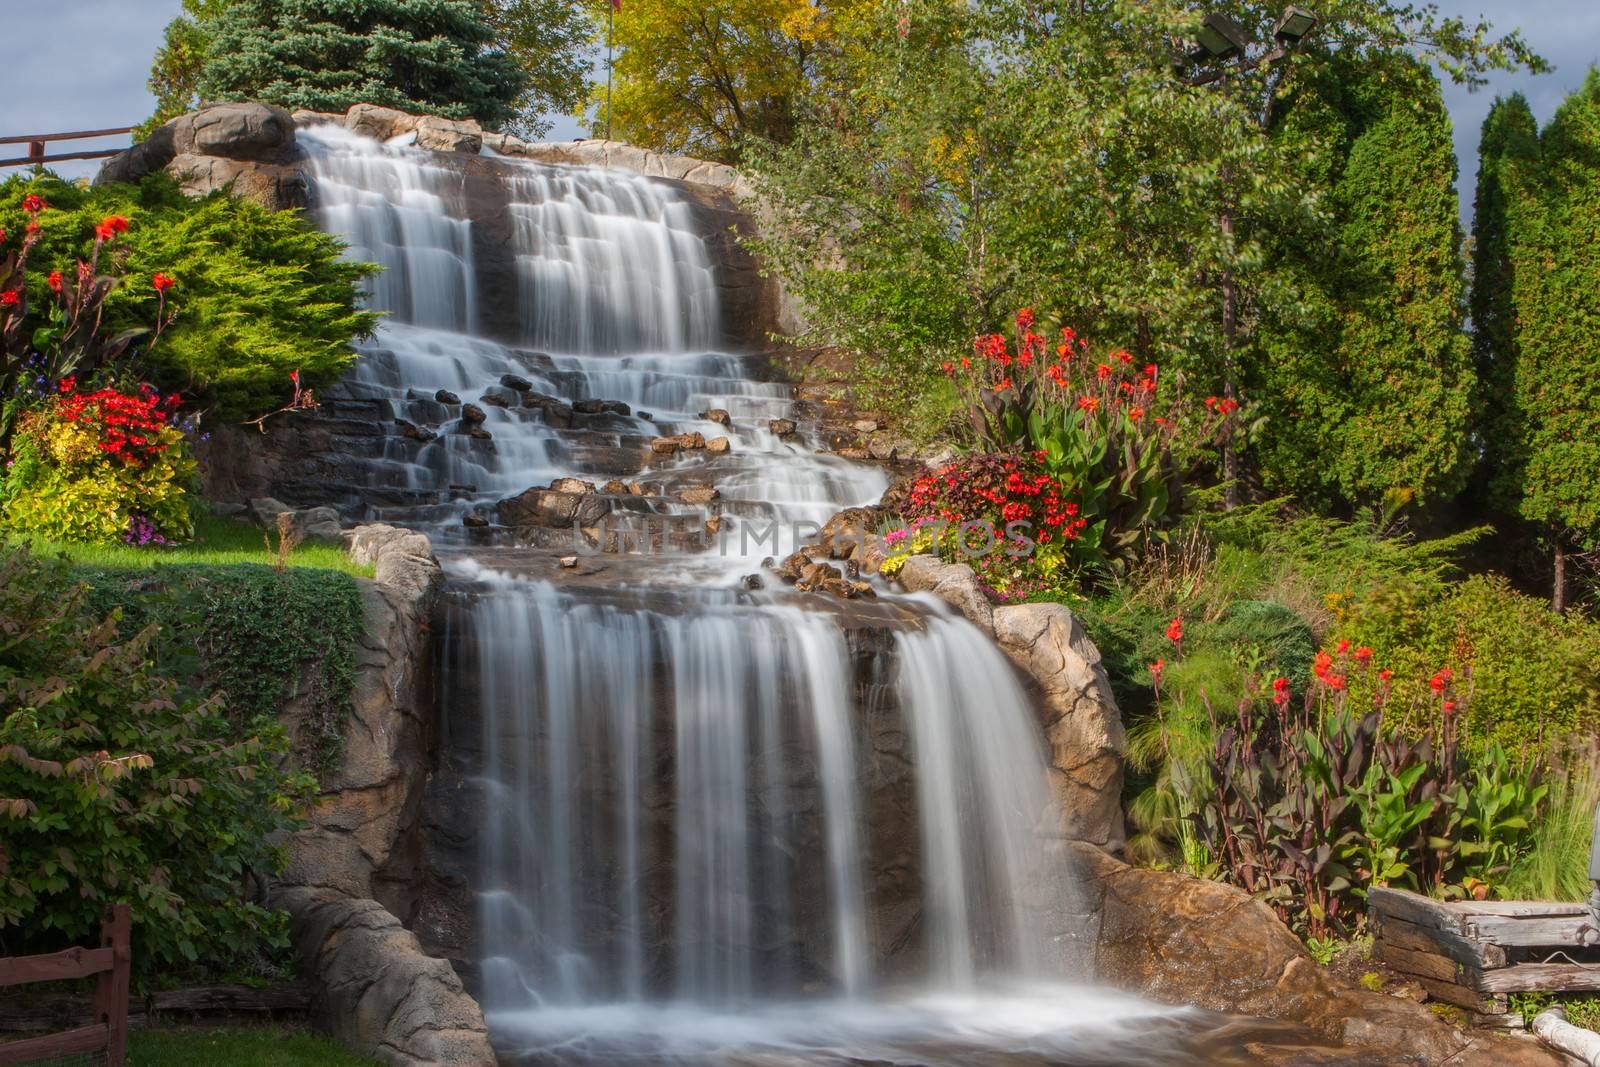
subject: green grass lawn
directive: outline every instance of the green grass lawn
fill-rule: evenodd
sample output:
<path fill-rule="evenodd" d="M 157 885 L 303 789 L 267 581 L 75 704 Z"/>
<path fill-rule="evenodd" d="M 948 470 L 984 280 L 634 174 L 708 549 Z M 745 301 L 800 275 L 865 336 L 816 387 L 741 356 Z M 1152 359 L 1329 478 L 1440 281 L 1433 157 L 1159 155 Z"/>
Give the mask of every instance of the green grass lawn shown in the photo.
<path fill-rule="evenodd" d="M 233 1028 L 183 1027 L 131 1031 L 129 1039 L 127 1067 L 376 1067 L 376 1061 L 356 1055 L 330 1039 L 293 1026 L 265 1025 Z"/>
<path fill-rule="evenodd" d="M 143 547 L 70 544 L 32 538 L 27 544 L 38 555 L 64 555 L 76 565 L 107 570 L 135 570 L 170 564 L 272 564 L 276 555 L 267 550 L 263 529 L 231 519 L 206 515 L 197 521 L 194 539 L 184 545 L 169 547 Z M 296 548 L 286 561 L 290 567 L 331 569 L 363 577 L 371 577 L 373 568 L 354 565 L 338 543 L 308 542 Z"/>

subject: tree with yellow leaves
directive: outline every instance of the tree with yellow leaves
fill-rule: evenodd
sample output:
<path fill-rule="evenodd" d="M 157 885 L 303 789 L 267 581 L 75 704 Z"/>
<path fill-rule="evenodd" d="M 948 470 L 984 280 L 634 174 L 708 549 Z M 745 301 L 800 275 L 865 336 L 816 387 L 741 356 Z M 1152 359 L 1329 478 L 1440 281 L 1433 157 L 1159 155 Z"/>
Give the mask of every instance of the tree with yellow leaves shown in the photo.
<path fill-rule="evenodd" d="M 747 140 L 754 137 L 786 145 L 791 141 L 809 98 L 829 91 L 821 74 L 826 56 L 837 54 L 860 13 L 876 7 L 882 0 L 623 0 L 614 12 L 614 84 L 608 124 L 605 83 L 599 84 L 591 105 L 591 129 L 597 134 L 656 149 L 736 163 Z M 602 25 L 613 0 L 593 0 Z"/>

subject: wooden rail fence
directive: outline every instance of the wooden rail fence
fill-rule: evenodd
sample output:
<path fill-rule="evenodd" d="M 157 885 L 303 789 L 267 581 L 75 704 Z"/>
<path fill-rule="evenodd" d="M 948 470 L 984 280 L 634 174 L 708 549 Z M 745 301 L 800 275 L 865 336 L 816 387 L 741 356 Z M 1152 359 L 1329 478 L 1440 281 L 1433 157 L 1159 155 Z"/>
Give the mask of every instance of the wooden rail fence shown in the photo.
<path fill-rule="evenodd" d="M 131 918 L 128 904 L 114 904 L 105 909 L 99 948 L 76 947 L 52 954 L 0 959 L 0 987 L 90 977 L 97 977 L 92 1024 L 74 1030 L 0 1044 L 0 1065 L 10 1067 L 55 1057 L 103 1052 L 107 1067 L 124 1067 L 128 1022 L 128 993 L 131 958 L 130 943 Z"/>
<path fill-rule="evenodd" d="M 124 148 L 46 154 L 46 147 L 49 142 L 78 140 L 131 134 L 133 127 L 124 127 L 98 130 L 12 136 L 0 136 L 0 145 L 26 144 L 29 148 L 26 156 L 4 159 L 0 159 L 0 167 L 27 166 L 71 160 L 106 158 L 120 153 Z"/>

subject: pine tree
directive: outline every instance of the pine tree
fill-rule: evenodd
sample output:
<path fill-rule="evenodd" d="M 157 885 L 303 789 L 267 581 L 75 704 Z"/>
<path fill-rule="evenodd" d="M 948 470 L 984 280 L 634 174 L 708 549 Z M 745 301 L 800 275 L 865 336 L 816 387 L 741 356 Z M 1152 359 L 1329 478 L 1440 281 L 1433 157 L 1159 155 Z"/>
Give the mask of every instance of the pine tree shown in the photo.
<path fill-rule="evenodd" d="M 526 74 L 508 54 L 491 47 L 496 35 L 477 0 L 232 0 L 213 22 L 207 58 L 199 82 L 200 95 L 207 100 L 255 99 L 292 109 L 342 111 L 356 103 L 365 102 L 456 118 L 474 118 L 493 128 L 516 118 L 528 83 Z"/>
<path fill-rule="evenodd" d="M 1520 482 L 1519 515 L 1549 532 L 1554 555 L 1553 607 L 1566 608 L 1565 561 L 1570 550 L 1600 548 L 1600 374 L 1600 255 L 1600 71 L 1591 70 L 1582 87 L 1567 99 L 1541 135 L 1536 166 L 1520 159 L 1508 169 L 1514 191 L 1510 242 L 1511 294 L 1515 312 L 1509 409 L 1515 414 L 1520 463 L 1507 473 Z"/>

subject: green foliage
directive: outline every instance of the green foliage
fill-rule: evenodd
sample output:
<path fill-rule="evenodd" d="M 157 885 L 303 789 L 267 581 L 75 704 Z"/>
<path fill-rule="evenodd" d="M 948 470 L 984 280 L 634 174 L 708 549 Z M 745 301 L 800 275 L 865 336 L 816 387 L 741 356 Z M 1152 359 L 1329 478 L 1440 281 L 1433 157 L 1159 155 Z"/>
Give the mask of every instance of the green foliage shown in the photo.
<path fill-rule="evenodd" d="M 1548 531 L 1559 546 L 1600 547 L 1600 384 L 1591 372 L 1600 354 L 1600 294 L 1593 280 L 1600 272 L 1600 247 L 1593 238 L 1600 221 L 1600 71 L 1591 69 L 1582 87 L 1569 97 L 1540 136 L 1535 157 L 1514 102 L 1507 106 L 1507 149 L 1492 160 L 1495 178 L 1507 185 L 1504 226 L 1508 235 L 1513 335 L 1491 339 L 1502 348 L 1497 362 L 1513 366 L 1494 374 L 1502 420 L 1495 430 L 1509 436 L 1510 450 L 1496 448 L 1495 458 L 1509 458 L 1498 473 L 1496 494 L 1526 520 Z"/>
<path fill-rule="evenodd" d="M 149 663 L 156 627 L 135 631 L 89 609 L 84 588 L 73 583 L 65 567 L 7 549 L 0 558 L 0 825 L 0 946 L 8 955 L 62 948 L 92 936 L 105 901 L 126 901 L 134 909 L 135 970 L 146 977 L 205 960 L 244 956 L 287 942 L 285 918 L 248 900 L 245 883 L 250 874 L 275 872 L 284 858 L 279 842 L 314 793 L 311 777 L 284 769 L 288 738 L 270 718 L 230 719 L 219 700 L 191 696 Z"/>
<path fill-rule="evenodd" d="M 96 570 L 129 571 L 148 571 L 169 566 L 194 565 L 276 565 L 276 553 L 267 549 L 262 528 L 203 512 L 196 518 L 192 538 L 178 545 L 154 547 L 119 543 L 111 545 L 89 545 L 56 541 L 35 537 L 27 539 L 29 549 L 39 556 L 64 557 L 80 567 Z M 310 541 L 297 545 L 284 561 L 287 567 L 342 572 L 357 577 L 372 578 L 374 571 L 370 565 L 356 565 L 340 545 L 328 542 Z"/>
<path fill-rule="evenodd" d="M 190 491 L 197 471 L 184 434 L 173 422 L 173 415 L 156 394 L 130 396 L 107 390 L 92 394 L 62 393 L 26 413 L 12 442 L 11 465 L 0 485 L 0 518 L 13 534 L 87 544 L 168 542 L 186 540 L 192 530 Z"/>
<path fill-rule="evenodd" d="M 1592 736 L 1600 727 L 1600 624 L 1579 615 L 1560 616 L 1549 611 L 1544 601 L 1515 592 L 1505 578 L 1479 574 L 1439 592 L 1404 581 L 1341 601 L 1335 606 L 1335 634 L 1376 650 L 1376 659 L 1396 671 L 1392 703 L 1401 728 L 1418 728 L 1428 710 L 1427 678 L 1445 666 L 1469 681 L 1473 699 L 1465 728 L 1468 743 L 1476 747 L 1496 742 L 1510 749 L 1537 751 L 1573 736 Z"/>
<path fill-rule="evenodd" d="M 219 101 L 253 99 L 295 110 L 341 111 L 362 102 L 459 119 L 472 117 L 495 129 L 516 118 L 529 90 L 528 76 L 510 54 L 493 47 L 496 35 L 479 0 L 232 0 L 205 25 L 210 39 L 198 87 L 201 98 Z"/>
<path fill-rule="evenodd" d="M 0 184 L 0 229 L 21 233 L 26 216 L 20 205 L 27 194 L 42 196 L 51 206 L 37 218 L 44 229 L 30 261 L 29 287 L 33 308 L 47 307 L 45 271 L 72 272 L 76 260 L 90 255 L 94 225 L 107 215 L 124 215 L 130 223 L 123 236 L 125 284 L 117 284 L 105 298 L 104 331 L 111 333 L 160 321 L 160 299 L 149 280 L 158 271 L 177 279 L 166 298 L 177 314 L 153 350 L 131 349 L 131 364 L 116 373 L 145 372 L 166 389 L 181 390 L 192 406 L 209 406 L 217 418 L 235 420 L 278 407 L 291 390 L 289 373 L 299 369 L 303 385 L 318 389 L 334 383 L 354 358 L 351 339 L 369 334 L 377 318 L 358 307 L 360 280 L 377 268 L 343 260 L 341 242 L 319 233 L 294 212 L 275 212 L 219 191 L 199 201 L 185 197 L 170 178 L 155 174 L 139 184 L 82 188 L 46 174 L 14 176 Z M 34 310 L 26 328 L 30 333 L 48 323 Z"/>
<path fill-rule="evenodd" d="M 135 131 L 135 140 L 143 140 L 158 126 L 199 106 L 199 83 L 211 43 L 210 24 L 232 0 L 182 0 L 182 14 L 165 27 L 162 44 L 155 55 L 147 85 L 157 102 L 156 112 Z"/>
<path fill-rule="evenodd" d="M 1282 272 L 1297 279 L 1305 295 L 1304 316 L 1273 322 L 1262 340 L 1269 353 L 1247 388 L 1260 396 L 1269 422 L 1255 442 L 1268 490 L 1294 492 L 1309 500 L 1402 503 L 1440 498 L 1459 490 L 1469 469 L 1467 449 L 1476 385 L 1465 333 L 1455 161 L 1450 122 L 1438 82 L 1429 67 L 1405 54 L 1371 54 L 1357 58 L 1336 55 L 1298 77 L 1274 136 L 1299 154 L 1308 186 L 1326 189 L 1324 204 L 1335 220 L 1332 232 L 1286 233 L 1276 241 Z"/>
<path fill-rule="evenodd" d="M 266 565 L 163 566 L 151 571 L 86 571 L 95 606 L 102 610 L 115 609 L 135 624 L 159 623 L 168 640 L 157 641 L 155 652 L 163 670 L 224 697 L 230 709 L 241 721 L 276 715 L 292 705 L 297 711 L 295 749 L 306 765 L 324 771 L 336 764 L 352 702 L 356 645 L 364 631 L 364 613 L 359 588 L 350 576 L 309 569 L 276 570 Z"/>
<path fill-rule="evenodd" d="M 1537 844 L 1512 863 L 1501 884 L 1508 898 L 1580 902 L 1586 900 L 1594 887 L 1588 876 L 1595 812 L 1600 803 L 1600 755 L 1591 742 L 1568 755 L 1559 771 L 1550 776 L 1551 791 L 1544 815 L 1534 828 Z"/>

